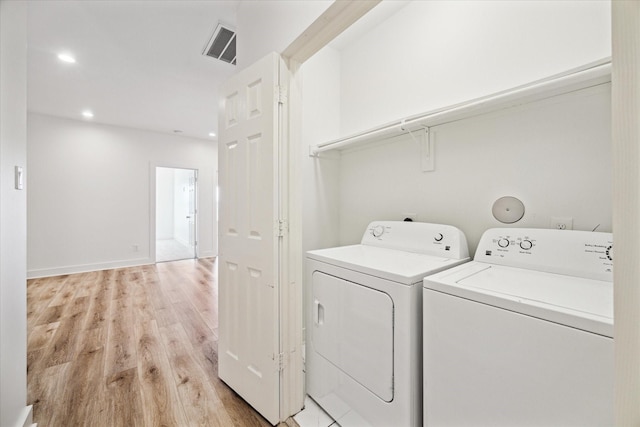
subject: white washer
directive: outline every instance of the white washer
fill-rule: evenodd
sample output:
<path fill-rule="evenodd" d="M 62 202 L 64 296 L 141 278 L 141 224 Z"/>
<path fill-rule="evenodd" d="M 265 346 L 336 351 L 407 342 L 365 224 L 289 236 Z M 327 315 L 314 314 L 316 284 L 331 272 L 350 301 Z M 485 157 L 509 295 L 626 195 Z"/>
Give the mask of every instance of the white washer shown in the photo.
<path fill-rule="evenodd" d="M 307 301 L 306 382 L 307 394 L 342 426 L 420 426 L 422 421 L 421 374 L 421 331 L 422 279 L 427 275 L 469 261 L 465 235 L 458 229 L 451 226 L 412 222 L 377 221 L 369 224 L 360 244 L 307 252 L 307 265 L 306 296 Z"/>
<path fill-rule="evenodd" d="M 424 425 L 428 427 L 441 426 L 582 426 L 612 426 L 614 385 L 613 306 L 612 266 L 613 262 L 612 234 L 608 233 L 535 229 L 490 229 L 483 234 L 473 262 L 424 278 L 423 344 L 424 348 Z"/>

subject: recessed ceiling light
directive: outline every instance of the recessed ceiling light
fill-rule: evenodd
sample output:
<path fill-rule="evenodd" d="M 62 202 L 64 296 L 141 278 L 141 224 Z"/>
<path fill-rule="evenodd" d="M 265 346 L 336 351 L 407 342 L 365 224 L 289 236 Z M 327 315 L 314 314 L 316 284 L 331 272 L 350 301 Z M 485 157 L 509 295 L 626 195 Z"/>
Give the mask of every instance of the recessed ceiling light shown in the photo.
<path fill-rule="evenodd" d="M 212 132 L 210 132 L 209 135 L 211 137 L 215 137 L 216 135 L 216 133 Z"/>
<path fill-rule="evenodd" d="M 93 118 L 94 116 L 94 115 L 91 111 L 87 110 L 86 110 L 82 112 L 82 116 L 86 118 Z"/>
<path fill-rule="evenodd" d="M 76 61 L 75 57 L 70 54 L 66 53 L 62 53 L 58 55 L 58 59 L 63 62 L 68 63 L 76 63 Z"/>

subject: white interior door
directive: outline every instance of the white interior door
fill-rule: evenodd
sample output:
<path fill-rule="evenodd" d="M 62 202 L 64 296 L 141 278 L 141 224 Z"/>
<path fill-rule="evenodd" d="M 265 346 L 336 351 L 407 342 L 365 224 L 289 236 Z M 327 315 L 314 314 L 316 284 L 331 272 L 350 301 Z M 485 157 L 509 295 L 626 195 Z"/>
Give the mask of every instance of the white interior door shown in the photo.
<path fill-rule="evenodd" d="M 197 238 L 196 229 L 197 207 L 196 187 L 197 185 L 197 170 L 191 170 L 188 176 L 187 195 L 188 200 L 186 204 L 188 208 L 186 217 L 188 229 L 188 245 L 195 259 L 197 256 Z"/>
<path fill-rule="evenodd" d="M 192 169 L 174 169 L 174 238 L 181 246 L 185 248 L 189 258 L 195 258 L 196 241 L 195 236 L 195 221 L 196 217 L 195 200 L 196 171 Z"/>
<path fill-rule="evenodd" d="M 279 102 L 277 98 L 281 59 L 277 54 L 271 54 L 236 75 L 223 86 L 219 125 L 220 134 L 219 149 L 219 234 L 219 370 L 218 375 L 223 380 L 268 420 L 274 424 L 280 421 L 280 386 L 281 348 L 279 328 L 280 259 L 279 254 L 281 214 L 279 168 Z"/>
<path fill-rule="evenodd" d="M 155 236 L 156 262 L 161 262 L 197 258 L 197 170 L 193 169 L 161 167 L 156 166 L 155 217 Z"/>

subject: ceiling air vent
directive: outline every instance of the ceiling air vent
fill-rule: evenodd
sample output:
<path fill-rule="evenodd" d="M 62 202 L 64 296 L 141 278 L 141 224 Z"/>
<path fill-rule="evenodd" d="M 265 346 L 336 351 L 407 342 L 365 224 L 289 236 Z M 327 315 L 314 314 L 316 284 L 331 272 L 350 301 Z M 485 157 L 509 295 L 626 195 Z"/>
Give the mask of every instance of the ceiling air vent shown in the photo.
<path fill-rule="evenodd" d="M 203 53 L 205 55 L 231 64 L 236 65 L 236 32 L 220 24 L 218 24 Z"/>

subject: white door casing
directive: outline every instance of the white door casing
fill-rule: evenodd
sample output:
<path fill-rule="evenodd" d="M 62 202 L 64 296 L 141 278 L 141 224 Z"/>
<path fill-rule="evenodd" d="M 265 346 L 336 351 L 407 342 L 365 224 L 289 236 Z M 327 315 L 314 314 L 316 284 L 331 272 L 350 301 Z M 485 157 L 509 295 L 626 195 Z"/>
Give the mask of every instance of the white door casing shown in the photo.
<path fill-rule="evenodd" d="M 219 156 L 220 217 L 219 222 L 219 310 L 218 376 L 274 425 L 282 419 L 280 404 L 280 386 L 283 346 L 280 337 L 280 297 L 281 275 L 286 269 L 287 257 L 280 254 L 287 233 L 280 224 L 286 224 L 286 187 L 280 178 L 281 154 L 280 144 L 281 122 L 279 111 L 280 75 L 286 76 L 285 68 L 279 56 L 273 53 L 235 75 L 223 86 L 221 92 Z"/>

